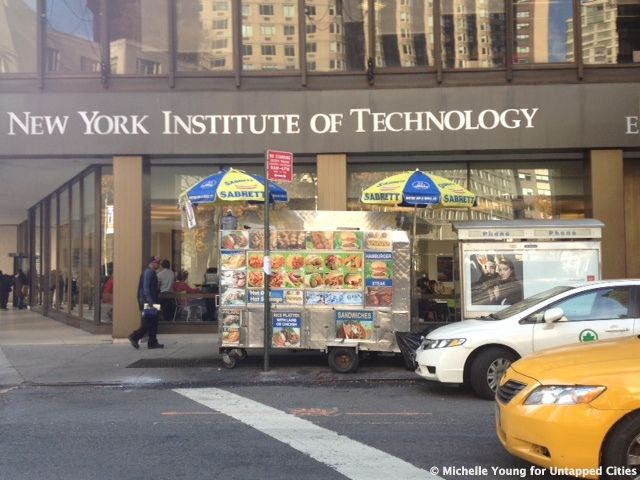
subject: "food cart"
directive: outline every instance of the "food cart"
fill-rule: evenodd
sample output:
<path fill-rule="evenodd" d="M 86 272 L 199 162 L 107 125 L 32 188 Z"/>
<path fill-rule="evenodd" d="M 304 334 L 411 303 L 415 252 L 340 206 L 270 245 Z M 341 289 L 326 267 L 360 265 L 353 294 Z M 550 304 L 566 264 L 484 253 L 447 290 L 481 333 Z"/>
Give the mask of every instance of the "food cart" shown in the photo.
<path fill-rule="evenodd" d="M 334 371 L 345 373 L 357 370 L 360 354 L 368 352 L 387 352 L 400 353 L 395 336 L 396 331 L 411 331 L 410 298 L 410 242 L 407 232 L 396 229 L 396 214 L 379 212 L 301 211 L 277 210 L 271 213 L 270 252 L 271 265 L 270 290 L 272 336 L 270 349 L 319 350 L 327 353 L 329 364 Z M 219 272 L 220 276 L 219 347 L 224 367 L 233 368 L 238 360 L 245 358 L 248 350 L 264 348 L 264 229 L 250 228 L 239 230 L 224 230 L 220 232 Z"/>

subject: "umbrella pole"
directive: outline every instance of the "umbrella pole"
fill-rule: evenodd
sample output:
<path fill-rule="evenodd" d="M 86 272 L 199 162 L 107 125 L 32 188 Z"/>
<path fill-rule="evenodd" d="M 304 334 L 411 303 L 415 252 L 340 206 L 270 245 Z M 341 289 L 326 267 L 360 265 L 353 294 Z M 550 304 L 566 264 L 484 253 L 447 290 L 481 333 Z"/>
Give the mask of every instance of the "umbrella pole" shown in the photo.
<path fill-rule="evenodd" d="M 417 211 L 417 206 L 414 206 L 414 210 L 412 230 L 411 252 L 410 273 L 410 287 L 411 309 L 411 313 L 410 317 L 413 324 L 413 319 L 418 317 L 418 306 L 416 286 L 415 272 L 416 250 L 416 242 L 417 244 L 416 235 Z"/>

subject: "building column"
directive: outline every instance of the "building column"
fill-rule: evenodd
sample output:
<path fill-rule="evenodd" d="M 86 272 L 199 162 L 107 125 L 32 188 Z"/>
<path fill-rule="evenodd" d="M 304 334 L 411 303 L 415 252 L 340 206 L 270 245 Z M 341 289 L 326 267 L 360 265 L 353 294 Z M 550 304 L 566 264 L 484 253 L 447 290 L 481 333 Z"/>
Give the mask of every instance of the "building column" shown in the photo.
<path fill-rule="evenodd" d="M 318 210 L 346 211 L 347 207 L 347 158 L 345 154 L 325 154 L 317 156 L 317 178 L 318 200 Z"/>
<path fill-rule="evenodd" d="M 143 158 L 138 156 L 113 158 L 114 184 L 114 275 L 113 306 L 113 325 L 112 334 L 114 338 L 125 338 L 140 325 L 140 313 L 137 301 L 137 293 L 139 278 L 143 264 L 143 247 L 144 165 Z"/>
<path fill-rule="evenodd" d="M 606 279 L 626 277 L 626 247 L 625 224 L 624 166 L 622 150 L 591 150 L 591 182 L 593 213 L 593 218 L 604 222 L 602 241 L 602 277 Z"/>
<path fill-rule="evenodd" d="M 640 250 L 640 230 L 637 226 L 640 215 L 640 159 L 634 158 L 635 159 L 628 158 L 624 160 L 624 205 L 626 233 L 626 276 L 629 278 L 640 278 L 640 255 L 637 254 Z"/>

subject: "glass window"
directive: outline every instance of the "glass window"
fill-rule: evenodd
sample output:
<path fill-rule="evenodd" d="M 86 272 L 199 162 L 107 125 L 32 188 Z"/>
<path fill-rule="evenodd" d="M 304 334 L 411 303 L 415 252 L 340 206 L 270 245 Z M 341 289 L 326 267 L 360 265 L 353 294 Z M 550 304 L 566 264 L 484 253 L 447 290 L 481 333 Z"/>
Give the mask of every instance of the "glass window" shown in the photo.
<path fill-rule="evenodd" d="M 521 218 L 536 219 L 561 219 L 586 218 L 585 185 L 587 181 L 582 161 L 559 161 L 550 163 L 522 163 L 516 167 L 497 164 L 485 165 L 478 163 L 471 164 L 470 174 L 470 189 L 478 194 L 478 205 L 472 213 L 473 219 L 480 220 L 517 219 Z"/>
<path fill-rule="evenodd" d="M 3 2 L 2 11 L 5 17 L 2 23 L 0 39 L 0 74 L 9 73 L 35 73 L 37 69 L 37 27 L 38 21 L 36 9 L 36 0 L 13 0 L 9 2 Z"/>
<path fill-rule="evenodd" d="M 107 3 L 109 10 L 108 16 L 109 24 L 109 36 L 112 74 L 166 75 L 168 71 L 168 13 L 167 0 L 139 0 L 135 2 L 128 0 L 111 0 Z M 208 21 L 206 25 L 212 24 Z"/>
<path fill-rule="evenodd" d="M 434 163 L 422 157 L 404 155 L 401 163 L 395 158 L 376 157 L 376 163 L 371 164 L 371 158 L 350 157 L 348 165 L 348 210 L 367 210 L 391 212 L 396 213 L 396 226 L 412 231 L 414 209 L 399 207 L 382 207 L 362 204 L 359 199 L 362 191 L 376 182 L 394 174 L 417 169 L 447 178 L 469 189 L 478 195 L 478 206 L 470 209 L 458 209 L 418 208 L 415 212 L 416 217 L 417 245 L 416 271 L 424 271 L 431 278 L 437 278 L 437 255 L 452 255 L 456 239 L 451 227 L 451 222 L 469 220 L 506 220 L 522 218 L 539 219 L 562 219 L 585 218 L 588 199 L 584 186 L 587 181 L 583 161 L 565 161 L 517 162 L 490 164 L 478 161 L 466 163 Z M 538 180 L 546 176 L 548 181 Z"/>
<path fill-rule="evenodd" d="M 80 295 L 82 264 L 82 252 L 81 205 L 82 199 L 80 193 L 80 183 L 77 181 L 72 184 L 71 191 L 71 251 L 71 312 L 77 316 L 81 315 Z"/>
<path fill-rule="evenodd" d="M 49 73 L 98 73 L 101 59 L 99 20 L 99 3 L 87 0 L 71 0 L 62 2 L 54 2 L 50 1 L 46 3 L 46 16 L 47 28 L 46 32 L 47 58 L 46 68 Z"/>
<path fill-rule="evenodd" d="M 251 37 L 254 32 L 259 32 L 260 40 L 270 42 L 260 46 L 260 54 L 252 58 L 243 58 L 243 64 L 242 69 L 246 71 L 251 70 L 276 71 L 296 69 L 299 63 L 298 57 L 297 38 L 295 34 L 295 26 L 298 21 L 297 5 L 293 3 L 281 4 L 259 4 L 257 8 L 249 9 L 248 2 L 244 2 L 242 7 L 243 57 L 251 56 L 253 51 L 247 48 Z M 283 47 L 285 41 L 289 46 L 294 41 L 293 55 L 291 55 L 292 49 Z"/>
<path fill-rule="evenodd" d="M 100 184 L 101 192 L 101 231 L 102 233 L 100 259 L 101 281 L 100 279 L 101 310 L 100 321 L 103 323 L 112 323 L 113 309 L 113 263 L 114 245 L 113 241 L 114 231 L 114 200 L 113 167 L 102 167 Z"/>
<path fill-rule="evenodd" d="M 506 40 L 504 1 L 490 0 L 486 2 L 478 2 L 473 6 L 465 6 L 457 0 L 441 0 L 442 48 L 443 68 L 488 68 L 503 67 L 505 63 Z"/>
<path fill-rule="evenodd" d="M 623 64 L 640 63 L 640 0 L 634 0 L 599 2 L 590 0 L 581 2 L 581 17 L 583 60 L 585 64 Z"/>
<path fill-rule="evenodd" d="M 177 45 L 177 71 L 181 72 L 198 71 L 230 71 L 233 67 L 231 16 L 231 0 L 213 2 L 212 9 L 199 10 L 200 0 L 177 0 L 177 25 L 176 29 Z M 243 30 L 243 37 L 247 33 Z"/>
<path fill-rule="evenodd" d="M 93 321 L 95 317 L 94 301 L 96 284 L 94 271 L 96 254 L 95 249 L 95 233 L 96 223 L 95 200 L 95 174 L 91 173 L 83 178 L 82 203 L 83 212 L 82 225 L 82 258 L 81 293 L 82 313 L 84 318 Z"/>
<path fill-rule="evenodd" d="M 514 13 L 513 23 L 518 35 L 527 35 L 527 38 L 514 38 L 514 64 L 527 64 L 536 63 L 541 64 L 570 62 L 573 58 L 573 50 L 567 46 L 573 44 L 570 26 L 572 21 L 573 9 L 571 1 L 525 0 L 514 3 Z"/>
<path fill-rule="evenodd" d="M 58 265 L 58 239 L 57 235 L 58 215 L 58 199 L 56 195 L 50 196 L 49 205 L 49 262 L 50 266 L 49 277 L 49 296 L 50 306 L 54 309 L 58 309 L 61 300 L 60 295 Z"/>
<path fill-rule="evenodd" d="M 428 33 L 432 39 L 433 31 L 427 32 L 428 21 L 431 17 L 432 11 L 430 6 L 433 2 L 420 1 L 410 5 L 402 0 L 384 0 L 376 4 L 375 24 L 376 28 L 375 37 L 376 63 L 377 67 L 408 67 L 433 65 L 433 44 L 426 45 Z"/>
<path fill-rule="evenodd" d="M 565 317 L 569 322 L 580 321 L 587 321 L 628 318 L 630 291 L 629 287 L 617 287 L 590 291 L 576 295 L 551 306 L 562 308 Z"/>
<path fill-rule="evenodd" d="M 368 19 L 366 13 L 369 3 L 352 0 L 345 0 L 337 4 L 331 0 L 324 2 L 317 2 L 313 6 L 307 5 L 305 9 L 305 24 L 307 47 L 313 44 L 313 50 L 307 49 L 307 68 L 314 71 L 325 72 L 333 70 L 352 71 L 362 71 L 366 69 L 367 59 L 370 55 L 367 51 L 366 43 Z M 347 47 L 341 51 L 332 51 L 330 46 L 336 44 L 338 41 Z"/>
<path fill-rule="evenodd" d="M 34 269 L 31 283 L 32 287 L 31 294 L 31 303 L 38 306 L 42 306 L 43 286 L 43 244 L 42 240 L 43 230 L 42 224 L 43 226 L 42 215 L 43 213 L 42 202 L 35 207 L 34 212 Z"/>
<path fill-rule="evenodd" d="M 70 273 L 71 261 L 71 231 L 69 205 L 69 194 L 68 189 L 63 189 L 59 195 L 59 233 L 58 256 L 59 259 L 58 272 L 57 305 L 60 311 L 70 312 L 69 301 L 70 303 L 71 285 Z"/>

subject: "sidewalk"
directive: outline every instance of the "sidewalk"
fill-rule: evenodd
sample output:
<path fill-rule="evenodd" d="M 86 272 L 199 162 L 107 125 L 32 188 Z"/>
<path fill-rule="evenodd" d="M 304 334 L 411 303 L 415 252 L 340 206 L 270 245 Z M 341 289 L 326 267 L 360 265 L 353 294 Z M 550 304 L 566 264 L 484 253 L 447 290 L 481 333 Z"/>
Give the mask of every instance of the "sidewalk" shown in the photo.
<path fill-rule="evenodd" d="M 400 358 L 385 355 L 362 362 L 357 372 L 345 375 L 333 373 L 327 363 L 326 356 L 320 352 L 271 352 L 269 372 L 263 372 L 263 354 L 261 350 L 250 351 L 247 359 L 239 361 L 235 369 L 222 368 L 219 361 L 217 334 L 161 334 L 160 339 L 166 348 L 159 350 L 148 350 L 144 343 L 138 351 L 127 342 L 114 342 L 110 335 L 95 335 L 27 310 L 0 311 L 0 388 L 29 385 L 64 385 L 165 386 L 202 386 L 230 384 L 253 384 L 266 383 L 309 384 L 323 382 L 383 381 L 390 382 L 419 380 L 416 374 L 405 369 Z"/>

